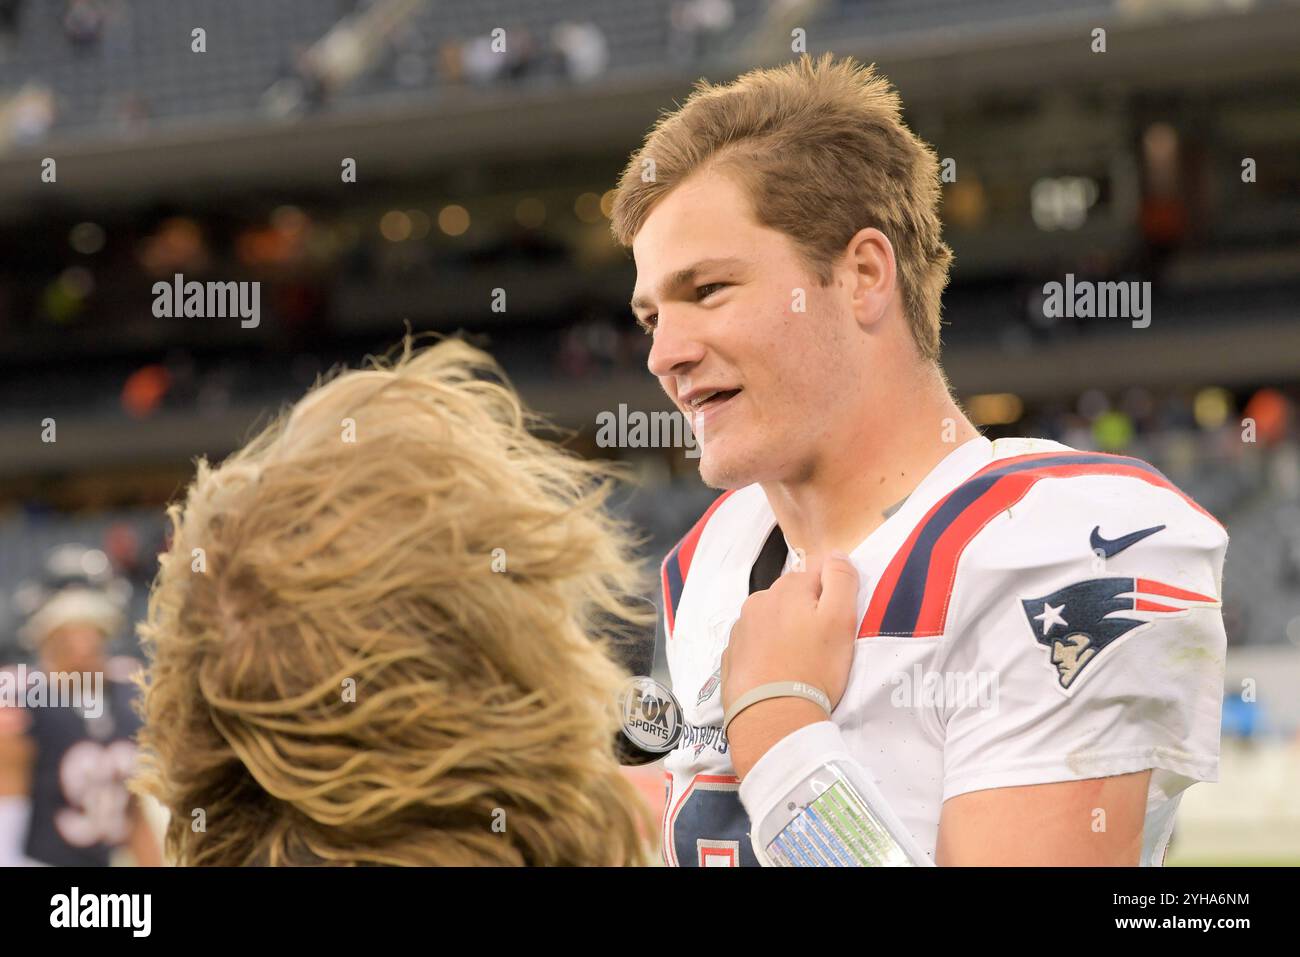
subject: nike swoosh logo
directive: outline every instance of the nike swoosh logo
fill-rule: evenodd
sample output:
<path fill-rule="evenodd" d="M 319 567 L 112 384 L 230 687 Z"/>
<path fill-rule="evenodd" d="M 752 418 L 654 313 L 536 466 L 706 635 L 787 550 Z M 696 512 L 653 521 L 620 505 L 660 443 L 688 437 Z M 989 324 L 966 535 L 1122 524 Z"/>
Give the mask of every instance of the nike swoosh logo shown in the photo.
<path fill-rule="evenodd" d="M 1103 538 L 1100 534 L 1100 526 L 1095 527 L 1092 531 L 1090 537 L 1090 545 L 1094 553 L 1101 553 L 1104 558 L 1111 558 L 1139 541 L 1164 529 L 1165 524 L 1136 531 L 1114 539 Z"/>

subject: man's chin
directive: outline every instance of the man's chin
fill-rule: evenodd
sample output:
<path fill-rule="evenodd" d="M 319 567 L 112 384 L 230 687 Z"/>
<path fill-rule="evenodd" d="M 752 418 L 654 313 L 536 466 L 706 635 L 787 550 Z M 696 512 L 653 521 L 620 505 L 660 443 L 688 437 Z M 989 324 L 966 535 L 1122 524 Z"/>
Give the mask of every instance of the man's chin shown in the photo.
<path fill-rule="evenodd" d="M 702 482 L 708 487 L 720 490 L 738 489 L 754 483 L 755 479 L 751 474 L 752 470 L 734 457 L 721 454 L 721 449 L 713 452 L 705 451 L 701 456 L 699 463 L 699 472 Z"/>

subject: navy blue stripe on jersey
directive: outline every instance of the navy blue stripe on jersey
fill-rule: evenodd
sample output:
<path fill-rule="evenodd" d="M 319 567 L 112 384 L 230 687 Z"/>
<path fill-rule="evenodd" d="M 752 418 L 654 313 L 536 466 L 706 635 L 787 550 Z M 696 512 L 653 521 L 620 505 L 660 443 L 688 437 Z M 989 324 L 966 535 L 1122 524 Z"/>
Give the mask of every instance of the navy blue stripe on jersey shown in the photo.
<path fill-rule="evenodd" d="M 939 509 L 922 528 L 905 563 L 887 606 L 881 627 L 881 634 L 898 635 L 913 635 L 926 589 L 932 551 L 939 537 L 960 514 L 975 501 L 982 497 L 998 479 L 982 478 L 967 482 L 955 489 L 942 503 Z"/>
<path fill-rule="evenodd" d="M 1104 454 L 1077 453 L 1057 454 L 1046 453 L 1041 457 L 1035 456 L 982 472 L 956 488 L 945 498 L 917 535 L 886 608 L 880 630 L 882 635 L 910 635 L 915 634 L 928 584 L 928 575 L 935 545 L 941 536 L 964 511 L 990 491 L 1001 478 L 1021 472 L 1065 466 L 1098 465 L 1123 466 L 1144 471 L 1167 483 L 1165 476 L 1150 464 L 1134 458 Z"/>
<path fill-rule="evenodd" d="M 668 556 L 664 564 L 665 580 L 671 612 L 670 620 L 675 621 L 684 585 L 684 581 L 679 562 L 679 557 L 681 550 L 680 543 Z"/>
<path fill-rule="evenodd" d="M 674 633 L 677 611 L 697 546 L 709 520 L 722 504 L 733 494 L 735 490 L 728 490 L 719 495 L 692 528 L 669 554 L 662 564 L 662 584 L 664 592 L 667 617 L 668 636 L 671 640 Z"/>

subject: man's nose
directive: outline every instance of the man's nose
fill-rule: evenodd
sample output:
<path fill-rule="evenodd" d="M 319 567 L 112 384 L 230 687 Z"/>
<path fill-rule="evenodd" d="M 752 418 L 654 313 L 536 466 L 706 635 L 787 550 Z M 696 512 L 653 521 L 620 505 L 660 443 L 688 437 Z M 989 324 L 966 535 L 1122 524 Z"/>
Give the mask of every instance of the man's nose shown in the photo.
<path fill-rule="evenodd" d="M 705 351 L 703 344 L 698 337 L 692 334 L 685 316 L 670 316 L 660 312 L 647 365 L 652 374 L 661 379 L 683 373 L 702 360 Z"/>

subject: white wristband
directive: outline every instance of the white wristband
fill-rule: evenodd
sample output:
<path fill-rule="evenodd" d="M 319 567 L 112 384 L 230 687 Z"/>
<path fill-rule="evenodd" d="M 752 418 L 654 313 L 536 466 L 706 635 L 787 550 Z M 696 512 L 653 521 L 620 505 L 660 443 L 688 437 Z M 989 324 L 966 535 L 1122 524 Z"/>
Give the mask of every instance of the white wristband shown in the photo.
<path fill-rule="evenodd" d="M 831 713 L 831 703 L 828 695 L 820 689 L 802 682 L 790 681 L 783 681 L 761 685 L 743 694 L 733 703 L 724 716 L 723 733 L 725 738 L 730 724 L 742 711 L 761 701 L 773 698 L 788 697 L 797 697 L 813 702 L 822 708 L 828 719 Z"/>

